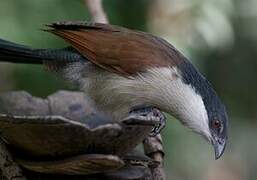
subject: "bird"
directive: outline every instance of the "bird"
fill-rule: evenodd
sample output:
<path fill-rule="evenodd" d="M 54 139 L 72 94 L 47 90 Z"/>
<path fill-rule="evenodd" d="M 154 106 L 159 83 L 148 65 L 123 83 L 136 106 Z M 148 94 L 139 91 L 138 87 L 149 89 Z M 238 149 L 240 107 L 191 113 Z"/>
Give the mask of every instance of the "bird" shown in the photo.
<path fill-rule="evenodd" d="M 204 138 L 214 147 L 215 157 L 217 159 L 221 157 L 224 152 L 227 143 L 228 135 L 228 118 L 225 106 L 218 96 L 210 82 L 206 79 L 190 61 L 172 45 L 164 39 L 146 32 L 138 31 L 115 25 L 78 21 L 64 21 L 48 24 L 43 30 L 58 36 L 67 42 L 70 46 L 59 49 L 37 49 L 0 39 L 0 61 L 16 63 L 43 64 L 50 70 L 57 72 L 69 81 L 75 84 L 91 98 L 98 110 L 107 114 L 116 121 L 130 117 L 145 122 L 158 119 L 159 123 L 155 128 L 154 135 L 158 134 L 165 125 L 166 120 L 162 112 L 169 114 L 179 120 L 183 125 Z"/>

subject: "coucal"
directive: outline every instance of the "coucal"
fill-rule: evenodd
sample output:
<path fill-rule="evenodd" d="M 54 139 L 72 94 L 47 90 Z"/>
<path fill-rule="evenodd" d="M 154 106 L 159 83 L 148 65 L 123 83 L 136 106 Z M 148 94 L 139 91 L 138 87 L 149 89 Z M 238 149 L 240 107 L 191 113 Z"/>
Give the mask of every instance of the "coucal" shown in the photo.
<path fill-rule="evenodd" d="M 5 61 L 19 63 L 45 64 L 50 69 L 59 72 L 67 79 L 79 85 L 86 95 L 92 98 L 98 110 L 110 115 L 114 120 L 118 120 L 137 115 L 143 120 L 150 120 L 149 116 L 145 116 L 144 112 L 151 112 L 155 108 L 168 113 L 180 120 L 185 126 L 200 134 L 210 142 L 214 147 L 216 159 L 220 157 L 224 151 L 227 139 L 228 120 L 226 111 L 223 104 L 207 79 L 202 75 L 198 71 L 185 56 L 184 56 L 174 47 L 166 41 L 160 38 L 145 32 L 137 31 L 117 26 L 97 23 L 77 22 L 59 22 L 51 24 L 44 30 L 54 34 L 62 38 L 72 46 L 62 49 L 34 49 L 6 41 L 0 39 L 0 61 Z M 161 124 L 155 133 L 158 133 L 163 126 L 164 122 L 163 118 L 160 118 Z M 151 116 L 160 116 L 160 114 L 152 113 Z"/>

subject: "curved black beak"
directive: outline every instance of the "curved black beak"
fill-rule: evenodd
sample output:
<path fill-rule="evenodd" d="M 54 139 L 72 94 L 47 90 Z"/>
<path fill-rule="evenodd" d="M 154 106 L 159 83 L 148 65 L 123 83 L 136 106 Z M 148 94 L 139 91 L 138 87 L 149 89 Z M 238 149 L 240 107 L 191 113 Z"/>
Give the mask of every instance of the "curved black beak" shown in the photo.
<path fill-rule="evenodd" d="M 214 148 L 215 154 L 215 158 L 216 160 L 220 158 L 223 154 L 226 146 L 226 137 L 225 139 L 215 138 L 214 139 L 212 142 Z"/>

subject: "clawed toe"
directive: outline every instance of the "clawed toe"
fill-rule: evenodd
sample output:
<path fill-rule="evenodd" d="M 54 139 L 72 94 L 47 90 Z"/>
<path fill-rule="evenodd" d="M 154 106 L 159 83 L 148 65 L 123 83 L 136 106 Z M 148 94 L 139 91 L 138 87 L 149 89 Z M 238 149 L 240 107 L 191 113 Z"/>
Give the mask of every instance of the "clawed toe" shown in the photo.
<path fill-rule="evenodd" d="M 149 135 L 149 136 L 153 137 L 159 134 L 161 131 L 165 126 L 166 122 L 166 118 L 165 117 L 162 119 L 160 119 L 159 123 L 154 127 Z"/>
<path fill-rule="evenodd" d="M 144 125 L 155 126 L 149 135 L 150 136 L 155 136 L 160 133 L 163 128 L 164 128 L 166 123 L 166 119 L 162 112 L 159 110 L 155 108 L 151 107 L 147 107 L 145 108 L 135 109 L 131 111 L 129 116 L 123 120 L 123 124 L 124 123 L 128 125 Z"/>

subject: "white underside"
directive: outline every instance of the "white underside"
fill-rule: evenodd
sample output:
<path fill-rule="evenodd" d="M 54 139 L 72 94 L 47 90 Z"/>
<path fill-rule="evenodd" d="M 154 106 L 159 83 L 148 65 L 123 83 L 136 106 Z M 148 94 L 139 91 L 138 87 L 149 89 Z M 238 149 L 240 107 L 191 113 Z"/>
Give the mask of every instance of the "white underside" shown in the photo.
<path fill-rule="evenodd" d="M 191 86 L 186 84 L 181 80 L 181 76 L 177 69 L 173 68 L 153 68 L 144 73 L 139 74 L 135 76 L 127 78 L 103 70 L 93 65 L 84 63 L 76 63 L 65 70 L 65 75 L 72 81 L 74 81 L 80 84 L 81 88 L 88 96 L 92 98 L 96 106 L 99 110 L 112 116 L 116 120 L 120 120 L 128 115 L 131 108 L 139 105 L 154 106 L 159 108 L 159 109 L 172 115 L 181 121 L 186 126 L 203 135 L 207 138 L 211 136 L 209 132 L 208 118 L 206 110 L 201 96 L 195 93 L 195 91 Z"/>

